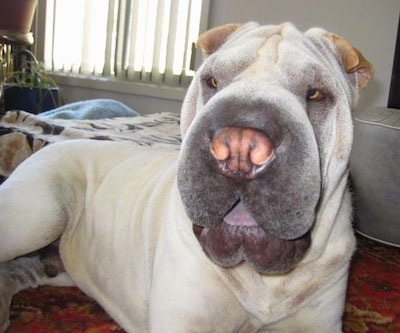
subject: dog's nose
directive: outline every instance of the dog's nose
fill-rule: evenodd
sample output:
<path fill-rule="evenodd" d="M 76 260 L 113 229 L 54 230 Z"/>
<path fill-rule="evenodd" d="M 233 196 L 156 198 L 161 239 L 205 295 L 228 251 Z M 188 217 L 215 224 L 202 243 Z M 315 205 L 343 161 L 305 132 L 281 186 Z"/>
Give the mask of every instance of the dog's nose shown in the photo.
<path fill-rule="evenodd" d="M 274 148 L 270 139 L 262 132 L 256 129 L 236 127 L 226 127 L 217 131 L 211 140 L 210 149 L 211 153 L 217 162 L 218 171 L 225 176 L 233 178 L 250 180 L 256 178 L 257 174 L 262 170 L 274 155 Z"/>

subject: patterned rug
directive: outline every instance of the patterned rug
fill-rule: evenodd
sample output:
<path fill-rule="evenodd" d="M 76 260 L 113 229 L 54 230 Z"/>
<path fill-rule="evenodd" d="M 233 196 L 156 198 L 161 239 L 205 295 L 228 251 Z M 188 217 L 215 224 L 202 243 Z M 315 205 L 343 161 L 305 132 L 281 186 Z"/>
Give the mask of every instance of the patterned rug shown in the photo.
<path fill-rule="evenodd" d="M 377 333 L 400 332 L 400 249 L 378 243 L 358 235 L 358 249 L 353 259 L 349 281 L 348 295 L 344 317 L 344 333 Z M 7 333 L 83 332 L 92 333 L 115 332 L 124 332 L 102 309 L 97 303 L 85 295 L 76 288 L 59 288 L 46 286 L 20 292 L 14 299 L 11 311 L 11 325 Z"/>
<path fill-rule="evenodd" d="M 344 317 L 344 331 L 348 333 L 390 333 L 400 332 L 400 248 L 382 244 L 358 235 L 358 248 L 353 260 L 350 273 L 347 295 L 346 311 Z"/>

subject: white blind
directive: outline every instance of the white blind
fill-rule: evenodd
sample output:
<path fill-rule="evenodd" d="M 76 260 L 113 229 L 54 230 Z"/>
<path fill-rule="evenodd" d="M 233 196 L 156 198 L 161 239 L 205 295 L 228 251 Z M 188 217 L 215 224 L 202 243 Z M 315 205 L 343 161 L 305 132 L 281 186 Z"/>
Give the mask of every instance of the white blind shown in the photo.
<path fill-rule="evenodd" d="M 187 85 L 193 75 L 190 65 L 192 53 L 192 45 L 196 40 L 200 31 L 204 30 L 207 22 L 209 0 L 54 0 L 47 3 L 46 11 L 45 64 L 46 69 L 58 72 L 109 77 L 143 82 L 162 83 L 170 85 Z"/>

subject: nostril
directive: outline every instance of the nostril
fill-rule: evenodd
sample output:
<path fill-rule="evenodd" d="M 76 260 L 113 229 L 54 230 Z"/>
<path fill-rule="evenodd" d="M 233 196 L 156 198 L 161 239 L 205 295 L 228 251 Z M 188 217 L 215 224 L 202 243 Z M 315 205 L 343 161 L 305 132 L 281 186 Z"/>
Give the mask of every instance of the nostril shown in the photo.
<path fill-rule="evenodd" d="M 225 134 L 227 133 L 220 133 L 220 135 L 219 135 L 213 139 L 210 146 L 210 150 L 213 156 L 218 160 L 222 161 L 227 159 L 230 155 L 230 151 L 229 146 L 230 148 L 230 143 L 227 136 Z"/>
<path fill-rule="evenodd" d="M 258 165 L 263 165 L 269 160 L 273 153 L 274 149 L 271 141 L 264 135 L 260 132 L 256 131 L 253 135 L 250 148 L 250 159 L 253 164 Z"/>
<path fill-rule="evenodd" d="M 274 148 L 272 142 L 264 133 L 257 129 L 234 127 L 226 127 L 217 131 L 211 141 L 210 148 L 210 152 L 217 161 L 220 172 L 227 176 L 232 176 L 243 175 L 247 178 L 253 178 L 258 168 L 264 166 L 271 158 L 274 152 Z M 253 176 L 249 177 L 250 173 Z"/>

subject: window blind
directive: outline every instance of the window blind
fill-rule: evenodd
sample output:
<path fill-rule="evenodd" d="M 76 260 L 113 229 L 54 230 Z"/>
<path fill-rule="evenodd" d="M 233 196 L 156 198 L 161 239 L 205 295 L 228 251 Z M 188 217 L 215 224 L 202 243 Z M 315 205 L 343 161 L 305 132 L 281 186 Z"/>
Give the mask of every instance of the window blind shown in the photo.
<path fill-rule="evenodd" d="M 46 24 L 44 61 L 46 69 L 57 72 L 103 77 L 114 77 L 119 79 L 170 85 L 176 86 L 188 84 L 193 74 L 190 65 L 192 54 L 192 46 L 201 31 L 205 29 L 207 23 L 209 0 L 53 0 L 46 3 Z"/>

